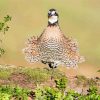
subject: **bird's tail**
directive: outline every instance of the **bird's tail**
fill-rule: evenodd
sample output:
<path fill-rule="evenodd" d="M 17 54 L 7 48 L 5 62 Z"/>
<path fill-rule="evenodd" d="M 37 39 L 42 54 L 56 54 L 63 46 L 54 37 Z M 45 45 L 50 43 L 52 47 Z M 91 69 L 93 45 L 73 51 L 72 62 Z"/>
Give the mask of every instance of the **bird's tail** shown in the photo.
<path fill-rule="evenodd" d="M 32 37 L 29 39 L 28 40 L 26 43 L 26 47 L 22 50 L 25 55 L 25 59 L 29 62 L 31 63 L 36 62 L 38 61 L 40 57 L 39 56 L 37 45 L 37 39 L 34 37 Z"/>

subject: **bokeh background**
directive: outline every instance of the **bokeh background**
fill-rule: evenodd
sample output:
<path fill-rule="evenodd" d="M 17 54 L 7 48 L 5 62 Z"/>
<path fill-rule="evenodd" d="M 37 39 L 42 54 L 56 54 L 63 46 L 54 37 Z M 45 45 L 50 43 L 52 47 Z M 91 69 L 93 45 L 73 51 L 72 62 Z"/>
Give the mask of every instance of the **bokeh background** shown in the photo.
<path fill-rule="evenodd" d="M 86 59 L 86 62 L 82 64 L 79 65 L 80 70 L 81 69 L 80 73 L 84 73 L 88 75 L 88 73 L 91 73 L 91 75 L 98 69 L 100 68 L 100 0 L 0 0 L 0 19 L 1 19 L 8 14 L 11 16 L 12 16 L 12 21 L 10 22 L 9 23 L 10 28 L 3 39 L 3 43 L 2 46 L 6 51 L 5 55 L 3 55 L 0 59 L 0 63 L 3 64 L 11 64 L 25 66 L 33 66 L 26 62 L 22 53 L 22 49 L 24 48 L 25 41 L 31 36 L 36 35 L 34 36 L 39 36 L 47 25 L 47 13 L 50 8 L 56 8 L 59 13 L 60 19 L 59 17 L 60 22 L 60 26 L 62 30 L 65 34 L 66 36 L 70 36 L 74 38 L 76 38 L 79 43 L 80 51 L 81 55 L 84 55 Z M 87 70 L 87 74 L 86 72 Z"/>

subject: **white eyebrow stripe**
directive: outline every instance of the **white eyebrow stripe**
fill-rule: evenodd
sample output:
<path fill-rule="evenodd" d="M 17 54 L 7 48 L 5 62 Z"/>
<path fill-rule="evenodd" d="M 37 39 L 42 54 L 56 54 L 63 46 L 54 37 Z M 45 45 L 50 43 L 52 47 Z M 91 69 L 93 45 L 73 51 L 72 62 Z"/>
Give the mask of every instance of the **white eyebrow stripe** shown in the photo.
<path fill-rule="evenodd" d="M 48 13 L 50 14 L 50 10 Z"/>
<path fill-rule="evenodd" d="M 55 11 L 50 12 L 53 14 L 55 14 Z"/>

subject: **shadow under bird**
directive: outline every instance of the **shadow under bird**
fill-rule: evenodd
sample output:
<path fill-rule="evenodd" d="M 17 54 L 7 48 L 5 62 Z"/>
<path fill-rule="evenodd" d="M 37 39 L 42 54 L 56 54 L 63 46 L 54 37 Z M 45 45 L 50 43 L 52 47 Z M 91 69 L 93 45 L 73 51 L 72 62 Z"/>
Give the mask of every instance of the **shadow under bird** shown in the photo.
<path fill-rule="evenodd" d="M 39 37 L 34 37 L 34 36 L 29 39 L 28 40 L 26 44 L 26 46 L 23 50 L 25 55 L 25 59 L 29 62 L 32 63 L 37 62 L 41 62 L 45 64 L 48 64 L 50 68 L 55 68 L 59 65 L 64 65 L 68 67 L 77 67 L 77 64 L 82 62 L 84 61 L 84 57 L 82 56 L 80 56 L 79 51 L 78 44 L 76 40 L 65 36 L 63 32 L 61 30 L 59 26 L 59 23 L 58 22 L 59 16 L 56 10 L 54 9 L 50 9 L 48 12 L 48 24 L 47 26 Z"/>

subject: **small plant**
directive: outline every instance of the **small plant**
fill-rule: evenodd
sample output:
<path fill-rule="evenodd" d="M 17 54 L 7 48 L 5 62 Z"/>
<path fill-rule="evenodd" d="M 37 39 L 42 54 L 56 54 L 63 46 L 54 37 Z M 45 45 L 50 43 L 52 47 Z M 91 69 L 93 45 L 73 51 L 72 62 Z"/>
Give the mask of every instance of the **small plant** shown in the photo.
<path fill-rule="evenodd" d="M 19 88 L 18 86 L 14 88 L 13 91 L 13 97 L 15 97 L 15 99 L 20 100 L 28 100 L 29 89 L 28 91 L 28 89 L 24 89 L 20 87 Z"/>
<path fill-rule="evenodd" d="M 4 93 L 0 93 L 0 100 L 11 100 L 11 94 Z"/>
<path fill-rule="evenodd" d="M 45 99 L 46 100 L 60 100 L 64 97 L 61 96 L 63 96 L 61 92 L 59 90 L 49 87 L 48 86 L 45 90 L 46 93 L 44 94 L 46 94 Z"/>
<path fill-rule="evenodd" d="M 66 94 L 64 100 L 78 100 L 78 99 L 80 96 L 81 95 L 73 90 L 69 90 Z"/>
<path fill-rule="evenodd" d="M 11 21 L 12 17 L 11 19 L 11 16 L 7 15 L 7 17 L 6 15 L 1 23 L 0 21 L 0 32 L 3 32 L 5 34 L 6 31 L 8 31 L 9 27 L 7 24 L 8 21 Z"/>
<path fill-rule="evenodd" d="M 5 52 L 6 51 L 2 48 L 0 48 L 0 58 Z"/>
<path fill-rule="evenodd" d="M 11 16 L 8 15 L 4 17 L 3 21 L 0 22 L 0 34 L 1 35 L 2 35 L 4 35 L 7 30 L 8 32 L 9 26 L 7 24 L 8 21 L 11 21 Z M 4 49 L 0 47 L 0 58 L 5 52 L 5 50 Z M 2 43 L 2 39 L 1 36 L 0 36 L 0 43 Z M 2 33 L 3 33 L 4 34 L 2 34 Z"/>
<path fill-rule="evenodd" d="M 42 87 L 37 86 L 37 87 L 34 92 L 35 92 L 35 96 L 34 100 L 45 100 L 45 89 Z"/>
<path fill-rule="evenodd" d="M 35 99 L 33 100 L 62 100 L 62 93 L 57 89 L 49 87 L 43 87 L 45 88 L 42 87 L 38 87 L 35 91 Z"/>
<path fill-rule="evenodd" d="M 17 87 L 7 86 L 0 86 L 0 100 L 12 100 L 13 97 L 14 99 L 15 100 L 28 100 L 28 95 L 30 92 L 30 90 L 26 89 L 16 86 Z"/>
<path fill-rule="evenodd" d="M 68 81 L 65 77 L 60 79 L 55 80 L 56 86 L 59 90 L 64 91 L 66 87 Z"/>
<path fill-rule="evenodd" d="M 88 91 L 88 93 L 86 97 L 85 95 L 86 100 L 100 100 L 100 95 L 98 93 L 97 87 L 93 86 L 91 86 Z"/>
<path fill-rule="evenodd" d="M 88 91 L 88 94 L 97 94 L 97 90 L 98 92 L 97 87 L 93 86 L 92 86 L 91 86 Z"/>

